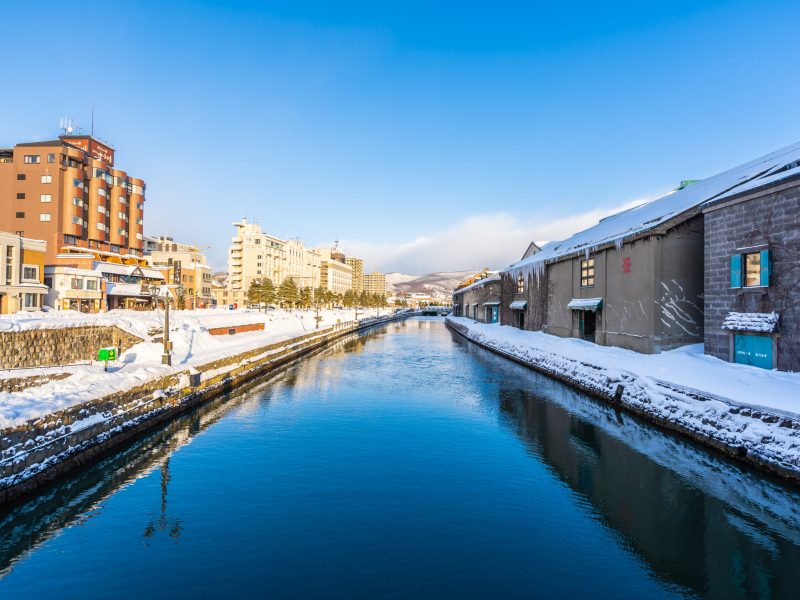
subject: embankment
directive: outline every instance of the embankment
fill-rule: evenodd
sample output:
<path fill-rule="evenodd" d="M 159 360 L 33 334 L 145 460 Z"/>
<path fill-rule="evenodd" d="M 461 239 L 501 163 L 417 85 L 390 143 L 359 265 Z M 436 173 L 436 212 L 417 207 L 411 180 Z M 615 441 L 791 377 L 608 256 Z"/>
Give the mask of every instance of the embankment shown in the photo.
<path fill-rule="evenodd" d="M 796 483 L 800 485 L 800 420 L 789 415 L 735 404 L 725 399 L 672 385 L 668 383 L 622 370 L 613 371 L 594 365 L 589 361 L 579 361 L 550 352 L 543 348 L 528 348 L 512 346 L 448 317 L 446 324 L 453 331 L 475 344 L 636 415 L 664 429 L 681 434 L 743 462 Z"/>
<path fill-rule="evenodd" d="M 11 501 L 92 460 L 147 430 L 202 402 L 224 393 L 249 380 L 272 371 L 346 335 L 405 317 L 387 316 L 345 323 L 280 342 L 271 344 L 191 368 L 182 369 L 134 388 L 69 407 L 17 426 L 0 430 L 0 504 Z"/>

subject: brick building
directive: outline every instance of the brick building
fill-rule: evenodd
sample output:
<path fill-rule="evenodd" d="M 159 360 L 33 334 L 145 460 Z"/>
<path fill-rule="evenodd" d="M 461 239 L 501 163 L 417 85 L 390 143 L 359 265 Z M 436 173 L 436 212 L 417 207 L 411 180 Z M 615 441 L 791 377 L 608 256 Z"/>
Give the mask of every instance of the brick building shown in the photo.
<path fill-rule="evenodd" d="M 705 233 L 704 261 L 705 265 L 705 352 L 727 361 L 791 371 L 800 371 L 800 167 L 797 161 L 785 169 L 736 189 L 704 205 Z"/>
<path fill-rule="evenodd" d="M 143 243 L 144 182 L 115 167 L 114 148 L 90 136 L 64 135 L 55 140 L 17 144 L 12 148 L 0 149 L 0 230 L 15 232 L 19 235 L 45 240 L 47 246 L 45 263 L 52 266 L 63 246 L 76 246 L 124 255 L 141 256 Z"/>

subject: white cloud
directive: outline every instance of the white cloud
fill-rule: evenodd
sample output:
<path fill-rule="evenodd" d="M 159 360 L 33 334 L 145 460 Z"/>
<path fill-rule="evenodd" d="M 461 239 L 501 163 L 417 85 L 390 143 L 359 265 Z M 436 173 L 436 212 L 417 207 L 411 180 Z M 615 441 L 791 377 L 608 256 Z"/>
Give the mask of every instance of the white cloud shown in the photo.
<path fill-rule="evenodd" d="M 504 267 L 520 259 L 531 241 L 560 240 L 595 224 L 602 218 L 640 204 L 646 200 L 636 200 L 621 206 L 610 208 L 600 208 L 556 219 L 548 219 L 539 214 L 524 220 L 507 213 L 497 213 L 477 215 L 456 221 L 453 225 L 439 232 L 434 232 L 399 245 L 365 243 L 354 240 L 342 240 L 342 246 L 348 254 L 364 258 L 366 269 L 387 272 L 397 271 L 414 274 L 421 274 L 438 271 L 480 270 L 484 267 L 495 269 Z"/>

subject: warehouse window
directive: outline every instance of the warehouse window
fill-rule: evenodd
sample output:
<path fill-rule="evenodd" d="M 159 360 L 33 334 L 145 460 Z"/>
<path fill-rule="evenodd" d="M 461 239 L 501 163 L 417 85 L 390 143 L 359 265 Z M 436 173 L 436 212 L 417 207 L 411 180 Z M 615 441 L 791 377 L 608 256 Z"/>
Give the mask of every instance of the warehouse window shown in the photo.
<path fill-rule="evenodd" d="M 768 248 L 756 251 L 739 254 L 735 254 L 730 257 L 730 274 L 731 288 L 754 287 L 768 287 L 770 278 L 770 256 Z"/>
<path fill-rule="evenodd" d="M 595 261 L 594 257 L 589 259 L 581 260 L 581 287 L 593 287 L 595 280 Z"/>
<path fill-rule="evenodd" d="M 517 280 L 517 293 L 523 293 L 524 291 L 524 278 L 522 274 L 519 274 Z"/>

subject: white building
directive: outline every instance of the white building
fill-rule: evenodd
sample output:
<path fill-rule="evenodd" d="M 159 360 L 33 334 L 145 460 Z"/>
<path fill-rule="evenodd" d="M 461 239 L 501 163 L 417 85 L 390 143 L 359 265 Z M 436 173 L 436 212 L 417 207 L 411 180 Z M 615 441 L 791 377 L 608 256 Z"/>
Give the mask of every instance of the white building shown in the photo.
<path fill-rule="evenodd" d="M 347 291 L 352 289 L 353 283 L 353 274 L 352 267 L 347 264 L 345 255 L 338 246 L 338 242 L 331 248 L 324 248 L 320 250 L 321 260 L 321 271 L 320 284 L 323 288 L 335 293 L 343 294 Z"/>
<path fill-rule="evenodd" d="M 49 287 L 45 301 L 47 305 L 58 310 L 73 310 L 88 313 L 98 312 L 103 309 L 103 275 L 100 271 L 56 265 L 54 266 L 45 266 L 45 277 Z"/>

